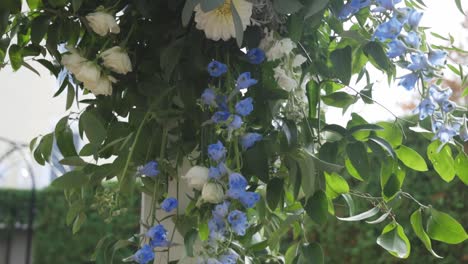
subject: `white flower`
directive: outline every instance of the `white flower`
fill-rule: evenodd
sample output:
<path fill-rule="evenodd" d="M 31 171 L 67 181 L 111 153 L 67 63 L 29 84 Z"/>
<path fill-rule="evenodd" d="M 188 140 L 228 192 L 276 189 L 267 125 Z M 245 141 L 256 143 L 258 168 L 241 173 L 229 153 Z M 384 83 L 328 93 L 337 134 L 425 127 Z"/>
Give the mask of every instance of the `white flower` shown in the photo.
<path fill-rule="evenodd" d="M 283 89 L 289 92 L 297 88 L 298 84 L 298 82 L 294 79 L 288 76 L 284 69 L 279 66 L 275 68 L 274 69 L 274 77 L 277 82 L 278 85 Z"/>
<path fill-rule="evenodd" d="M 128 55 L 122 48 L 118 46 L 115 46 L 101 53 L 100 57 L 104 60 L 103 61 L 104 66 L 119 74 L 127 74 L 127 73 L 132 71 L 132 65 L 130 59 Z"/>
<path fill-rule="evenodd" d="M 266 27 L 264 30 L 265 37 L 260 41 L 259 48 L 263 50 L 264 51 L 268 51 L 273 45 L 276 41 L 276 39 L 274 35 L 274 31 L 268 31 L 268 30 Z"/>
<path fill-rule="evenodd" d="M 199 166 L 194 166 L 187 172 L 185 176 L 181 177 L 188 181 L 188 185 L 192 188 L 198 190 L 202 190 L 209 177 L 209 169 L 205 167 Z"/>
<path fill-rule="evenodd" d="M 111 95 L 112 93 L 112 83 L 115 83 L 117 80 L 111 76 L 107 76 L 103 75 L 95 82 L 84 82 L 84 87 L 90 91 L 95 95 Z"/>
<path fill-rule="evenodd" d="M 113 16 L 107 13 L 103 12 L 95 12 L 87 15 L 86 18 L 90 26 L 95 33 L 101 36 L 105 36 L 110 32 L 115 34 L 120 33 L 120 28 L 115 19 Z"/>
<path fill-rule="evenodd" d="M 303 55 L 299 54 L 295 56 L 292 63 L 292 67 L 295 68 L 299 67 L 307 60 Z"/>
<path fill-rule="evenodd" d="M 71 48 L 70 53 L 71 54 L 66 54 L 62 56 L 61 64 L 65 66 L 71 73 L 75 74 L 79 72 L 84 62 L 88 61 L 87 60 L 78 54 L 76 50 L 72 49 Z"/>
<path fill-rule="evenodd" d="M 252 3 L 245 0 L 225 0 L 221 6 L 215 9 L 205 13 L 198 4 L 195 8 L 195 20 L 197 29 L 203 30 L 207 38 L 217 41 L 221 39 L 225 41 L 229 40 L 232 37 L 236 37 L 233 15 L 231 11 L 231 1 L 238 13 L 242 22 L 243 30 L 250 24 L 250 18 L 252 14 Z"/>
<path fill-rule="evenodd" d="M 201 199 L 205 202 L 211 203 L 213 204 L 217 204 L 223 201 L 224 199 L 224 192 L 223 188 L 220 184 L 212 182 L 210 182 L 205 184 L 202 190 L 202 192 Z"/>
<path fill-rule="evenodd" d="M 268 61 L 272 61 L 277 60 L 289 55 L 296 46 L 296 45 L 292 40 L 288 38 L 285 38 L 278 41 L 276 41 L 270 49 L 266 51 L 266 56 L 268 60 Z"/>
<path fill-rule="evenodd" d="M 99 81 L 101 74 L 100 68 L 94 63 L 90 61 L 86 61 L 86 62 L 81 63 L 81 66 L 78 71 L 74 73 L 77 80 L 78 80 L 84 83 L 95 83 Z"/>

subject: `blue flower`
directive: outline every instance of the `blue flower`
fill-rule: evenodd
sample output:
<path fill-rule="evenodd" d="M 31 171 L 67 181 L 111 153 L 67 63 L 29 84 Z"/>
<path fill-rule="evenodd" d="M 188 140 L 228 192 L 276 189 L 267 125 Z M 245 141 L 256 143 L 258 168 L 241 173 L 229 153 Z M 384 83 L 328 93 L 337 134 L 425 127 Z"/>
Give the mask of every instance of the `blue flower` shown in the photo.
<path fill-rule="evenodd" d="M 215 112 L 211 119 L 211 121 L 217 124 L 218 123 L 227 121 L 231 114 L 227 111 L 218 111 L 216 112 Z"/>
<path fill-rule="evenodd" d="M 395 6 L 397 3 L 401 2 L 401 0 L 377 0 L 376 3 L 377 7 L 371 11 L 376 12 L 384 12 L 388 10 L 394 10 Z"/>
<path fill-rule="evenodd" d="M 368 0 L 349 0 L 343 7 L 339 13 L 338 16 L 339 19 L 343 20 L 348 18 L 356 13 L 361 9 L 370 5 L 372 1 Z"/>
<path fill-rule="evenodd" d="M 413 29 L 418 27 L 419 24 L 423 15 L 423 13 L 413 9 L 414 10 L 411 10 L 408 16 L 408 23 Z"/>
<path fill-rule="evenodd" d="M 219 77 L 223 74 L 227 72 L 227 65 L 224 64 L 217 61 L 213 61 L 209 63 L 207 69 L 211 77 Z"/>
<path fill-rule="evenodd" d="M 429 93 L 433 100 L 439 104 L 440 105 L 445 101 L 446 101 L 450 98 L 452 94 L 452 90 L 450 89 L 441 89 L 434 85 L 432 85 L 429 89 Z"/>
<path fill-rule="evenodd" d="M 206 105 L 212 106 L 216 106 L 216 95 L 213 89 L 209 88 L 205 89 L 201 96 L 202 103 Z"/>
<path fill-rule="evenodd" d="M 257 133 L 247 133 L 241 137 L 241 145 L 244 150 L 246 150 L 250 148 L 257 142 L 261 140 L 262 140 L 262 135 Z"/>
<path fill-rule="evenodd" d="M 431 65 L 436 66 L 440 66 L 444 65 L 446 60 L 447 52 L 442 50 L 431 50 L 428 55 L 428 59 Z"/>
<path fill-rule="evenodd" d="M 406 46 L 401 40 L 395 39 L 388 43 L 389 51 L 388 49 L 387 56 L 390 58 L 394 58 L 400 56 L 401 56 L 406 52 L 407 48 Z"/>
<path fill-rule="evenodd" d="M 142 248 L 135 252 L 136 253 L 132 256 L 132 260 L 140 264 L 146 264 L 154 259 L 155 255 L 152 248 L 149 245 L 145 244 Z"/>
<path fill-rule="evenodd" d="M 178 205 L 178 201 L 177 199 L 173 197 L 168 197 L 170 198 L 166 198 L 161 204 L 161 208 L 166 212 L 169 212 L 175 209 Z"/>
<path fill-rule="evenodd" d="M 420 120 L 422 120 L 429 116 L 430 116 L 434 113 L 436 105 L 434 103 L 431 98 L 424 98 L 426 99 L 422 100 L 418 107 L 419 115 Z"/>
<path fill-rule="evenodd" d="M 236 234 L 240 236 L 244 236 L 248 227 L 247 217 L 246 214 L 238 210 L 233 210 L 235 211 L 230 212 L 228 216 L 228 221 L 230 224 L 232 229 Z"/>
<path fill-rule="evenodd" d="M 239 255 L 235 252 L 231 250 L 230 251 L 227 255 L 226 253 L 222 255 L 219 257 L 219 261 L 223 264 L 236 264 L 239 257 Z"/>
<path fill-rule="evenodd" d="M 216 103 L 221 111 L 227 111 L 225 112 L 229 111 L 227 103 L 227 97 L 223 95 L 218 95 L 216 98 Z"/>
<path fill-rule="evenodd" d="M 447 125 L 443 125 L 445 126 L 440 127 L 440 129 L 438 130 L 434 139 L 437 138 L 444 144 L 450 141 L 457 133 L 453 128 Z"/>
<path fill-rule="evenodd" d="M 225 158 L 226 150 L 222 143 L 219 141 L 217 141 L 217 143 L 209 145 L 208 148 L 208 154 L 211 160 L 218 162 Z"/>
<path fill-rule="evenodd" d="M 207 259 L 206 264 L 224 264 L 222 263 L 216 259 L 212 258 L 208 258 L 210 259 Z"/>
<path fill-rule="evenodd" d="M 223 218 L 226 217 L 229 211 L 230 202 L 226 201 L 222 203 L 215 206 L 215 209 L 212 211 L 213 217 Z"/>
<path fill-rule="evenodd" d="M 257 84 L 258 81 L 254 79 L 251 78 L 251 73 L 249 72 L 243 72 L 238 78 L 236 83 L 236 87 L 238 90 L 245 89 L 246 89 L 253 85 Z"/>
<path fill-rule="evenodd" d="M 210 238 L 215 239 L 219 237 L 222 237 L 226 231 L 226 225 L 224 220 L 222 217 L 214 216 L 209 220 L 208 224 L 208 228 L 210 232 Z"/>
<path fill-rule="evenodd" d="M 253 99 L 250 97 L 247 98 L 242 100 L 238 102 L 235 106 L 236 113 L 244 117 L 250 114 L 253 110 Z"/>
<path fill-rule="evenodd" d="M 254 48 L 250 50 L 249 50 L 247 54 L 248 59 L 251 64 L 255 64 L 257 65 L 263 62 L 265 58 L 265 54 L 263 50 L 259 48 Z"/>
<path fill-rule="evenodd" d="M 406 37 L 405 36 L 405 41 L 410 47 L 418 49 L 420 46 L 421 39 L 420 38 L 419 34 L 413 31 L 410 31 Z"/>
<path fill-rule="evenodd" d="M 393 18 L 388 21 L 383 23 L 378 26 L 373 36 L 383 42 L 387 40 L 388 39 L 395 39 L 400 33 L 402 29 L 403 25 L 398 19 L 394 18 Z"/>
<path fill-rule="evenodd" d="M 254 192 L 245 192 L 243 196 L 242 194 L 239 199 L 242 204 L 247 208 L 253 208 L 260 198 L 260 196 L 258 193 Z"/>
<path fill-rule="evenodd" d="M 153 247 L 162 247 L 167 246 L 168 243 L 167 238 L 167 231 L 164 227 L 163 225 L 159 224 L 149 229 L 146 234 L 146 237 L 150 238 L 150 245 Z"/>
<path fill-rule="evenodd" d="M 227 193 L 226 193 L 229 198 L 230 196 L 230 198 L 238 200 L 242 196 L 246 193 L 246 191 L 242 189 L 234 189 L 236 188 L 232 189 L 233 188 L 229 189 L 228 189 Z"/>
<path fill-rule="evenodd" d="M 446 113 L 449 113 L 455 110 L 456 108 L 456 103 L 452 101 L 448 100 L 444 101 L 443 101 L 441 105 L 441 110 Z"/>
<path fill-rule="evenodd" d="M 427 57 L 424 53 L 420 52 L 416 52 L 418 53 L 414 53 L 410 55 L 412 63 L 406 67 L 410 70 L 415 71 L 426 69 L 429 66 Z"/>
<path fill-rule="evenodd" d="M 401 81 L 399 82 L 399 86 L 403 86 L 408 91 L 413 89 L 419 77 L 418 76 L 416 73 L 411 73 L 401 77 Z"/>
<path fill-rule="evenodd" d="M 140 175 L 144 175 L 148 177 L 156 177 L 160 172 L 158 169 L 158 163 L 155 161 L 151 161 L 149 162 L 143 166 L 138 167 L 138 172 Z"/>
<path fill-rule="evenodd" d="M 223 176 L 222 175 L 218 167 L 214 167 L 212 165 L 209 169 L 209 178 L 212 179 L 219 179 Z"/>
<path fill-rule="evenodd" d="M 431 124 L 432 132 L 436 133 L 444 124 L 441 113 L 435 112 L 433 116 L 431 118 Z"/>
<path fill-rule="evenodd" d="M 462 126 L 461 126 L 459 135 L 463 142 L 467 142 L 468 140 L 468 128 L 467 124 L 466 115 L 464 115 L 462 121 Z"/>
<path fill-rule="evenodd" d="M 242 126 L 243 122 L 241 117 L 237 115 L 231 115 L 231 117 L 232 121 L 229 123 L 228 127 L 230 130 L 234 130 L 238 129 Z"/>
<path fill-rule="evenodd" d="M 230 189 L 234 189 L 245 190 L 248 184 L 247 179 L 246 181 L 245 177 L 238 173 L 233 173 L 229 175 L 229 187 Z"/>

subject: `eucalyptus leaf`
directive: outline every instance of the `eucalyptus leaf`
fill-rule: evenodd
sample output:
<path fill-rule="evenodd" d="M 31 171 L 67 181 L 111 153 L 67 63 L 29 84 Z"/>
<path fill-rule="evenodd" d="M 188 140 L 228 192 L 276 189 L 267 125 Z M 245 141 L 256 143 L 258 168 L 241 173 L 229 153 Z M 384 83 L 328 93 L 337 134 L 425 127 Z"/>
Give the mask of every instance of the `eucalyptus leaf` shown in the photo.
<path fill-rule="evenodd" d="M 388 218 L 388 217 L 391 213 L 392 209 L 390 208 L 387 212 L 381 215 L 381 216 L 374 220 L 368 221 L 366 221 L 366 223 L 371 224 L 377 224 L 382 222 L 386 219 Z"/>
<path fill-rule="evenodd" d="M 371 209 L 362 213 L 353 216 L 347 217 L 338 217 L 336 218 L 342 221 L 360 221 L 374 216 L 379 213 L 380 209 L 377 207 L 375 207 Z"/>

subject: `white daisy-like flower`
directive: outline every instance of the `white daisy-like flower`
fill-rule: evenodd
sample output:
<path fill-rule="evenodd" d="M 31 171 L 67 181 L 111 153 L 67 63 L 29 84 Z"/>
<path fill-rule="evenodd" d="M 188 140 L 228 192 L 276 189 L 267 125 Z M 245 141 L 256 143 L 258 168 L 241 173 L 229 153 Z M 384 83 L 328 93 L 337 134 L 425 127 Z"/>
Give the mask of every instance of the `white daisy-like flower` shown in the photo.
<path fill-rule="evenodd" d="M 245 30 L 247 26 L 251 24 L 250 18 L 252 14 L 252 3 L 245 0 L 225 0 L 224 4 L 217 8 L 208 12 L 204 12 L 198 4 L 195 8 L 195 20 L 197 29 L 204 31 L 207 38 L 217 41 L 221 39 L 225 41 L 236 37 L 235 27 L 231 7 L 231 3 L 233 4 L 239 15 L 243 26 L 243 30 Z"/>

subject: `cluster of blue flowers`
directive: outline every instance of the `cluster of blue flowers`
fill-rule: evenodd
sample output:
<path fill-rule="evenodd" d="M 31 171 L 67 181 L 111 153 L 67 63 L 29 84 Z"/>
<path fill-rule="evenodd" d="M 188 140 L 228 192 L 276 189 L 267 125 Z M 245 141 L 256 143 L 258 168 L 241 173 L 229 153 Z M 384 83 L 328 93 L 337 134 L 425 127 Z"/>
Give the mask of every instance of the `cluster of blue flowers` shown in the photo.
<path fill-rule="evenodd" d="M 214 206 L 211 218 L 208 223 L 209 233 L 208 245 L 212 248 L 218 248 L 219 243 L 228 242 L 227 238 L 233 235 L 244 236 L 249 226 L 247 214 L 241 208 L 253 208 L 260 198 L 259 193 L 247 191 L 248 182 L 244 176 L 238 173 L 230 171 L 226 162 L 227 150 L 221 140 L 209 145 L 207 150 L 211 165 L 209 169 L 209 179 L 227 187 L 227 195 L 224 201 Z M 247 89 L 258 82 L 251 77 L 250 72 L 244 72 L 238 77 L 233 91 L 227 96 L 220 92 L 216 93 L 214 88 L 207 88 L 201 96 L 201 101 L 204 107 L 211 109 L 214 113 L 209 121 L 228 131 L 229 140 L 233 131 L 238 131 L 239 143 L 243 150 L 249 149 L 257 142 L 263 139 L 259 133 L 252 132 L 244 133 L 244 118 L 251 114 L 254 108 L 252 97 L 241 98 L 238 102 L 230 102 L 240 90 Z M 224 264 L 237 263 L 239 255 L 228 246 L 216 251 L 215 255 L 200 260 L 201 263 L 214 264 Z M 211 77 L 218 78 L 227 72 L 227 65 L 217 61 L 211 61 L 208 66 L 208 72 Z M 264 52 L 260 49 L 252 49 L 247 54 L 247 59 L 253 64 L 260 64 L 265 58 Z"/>
<path fill-rule="evenodd" d="M 344 6 L 338 16 L 341 19 L 346 19 L 353 15 L 363 8 L 375 5 L 375 8 L 371 9 L 372 12 L 387 14 L 388 20 L 380 24 L 374 33 L 373 38 L 387 44 L 387 56 L 391 59 L 399 59 L 399 65 L 403 65 L 410 73 L 400 77 L 399 85 L 408 90 L 413 90 L 420 79 L 423 88 L 425 83 L 431 83 L 437 74 L 441 67 L 445 65 L 446 61 L 447 52 L 440 50 L 434 50 L 428 47 L 428 52 L 421 51 L 421 35 L 418 29 L 423 13 L 414 9 L 406 7 L 397 8 L 395 5 L 401 2 L 401 0 L 350 0 Z M 468 140 L 465 130 L 466 124 L 463 119 L 455 117 L 451 114 L 457 107 L 455 103 L 449 100 L 452 93 L 450 89 L 442 89 L 432 84 L 430 88 L 423 92 L 425 97 L 417 108 L 419 112 L 421 120 L 431 116 L 432 125 L 432 129 L 435 134 L 434 139 L 438 139 L 444 144 L 451 140 L 454 136 L 459 135 L 464 141 Z"/>

